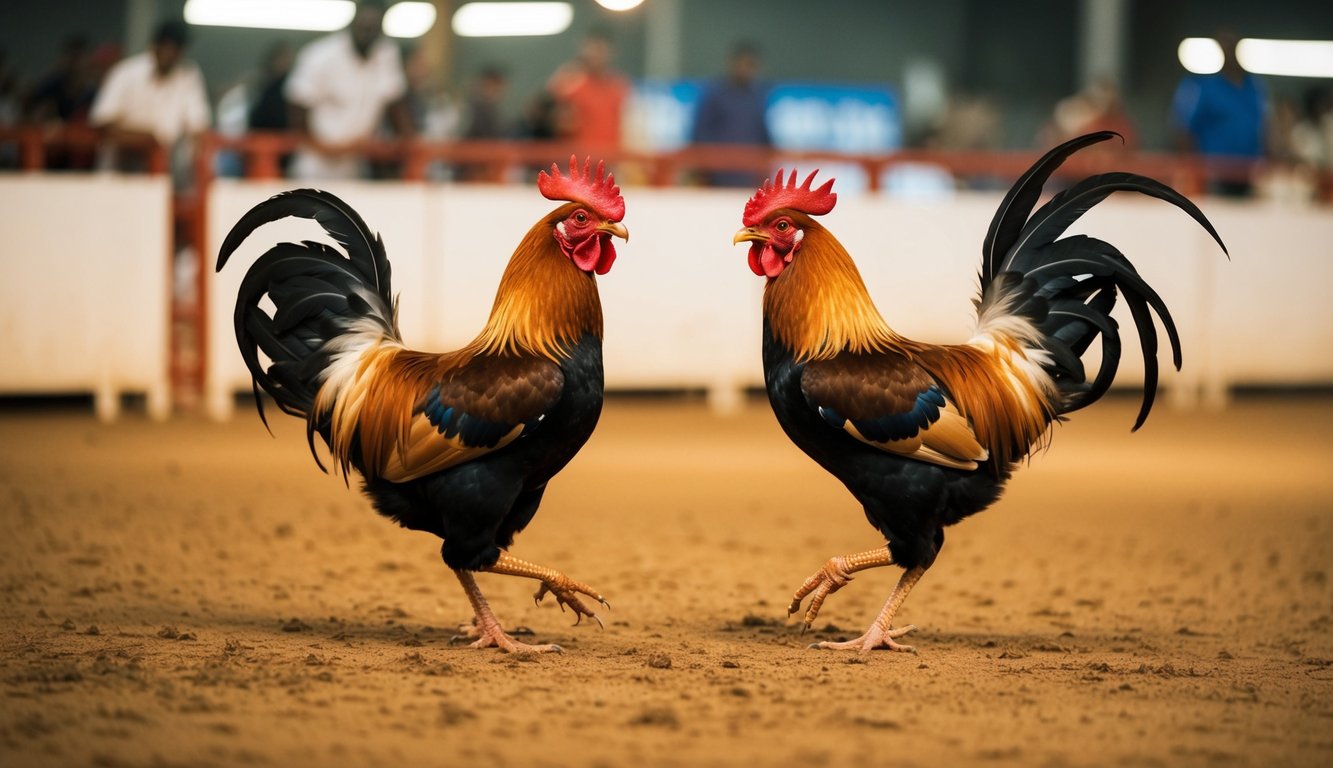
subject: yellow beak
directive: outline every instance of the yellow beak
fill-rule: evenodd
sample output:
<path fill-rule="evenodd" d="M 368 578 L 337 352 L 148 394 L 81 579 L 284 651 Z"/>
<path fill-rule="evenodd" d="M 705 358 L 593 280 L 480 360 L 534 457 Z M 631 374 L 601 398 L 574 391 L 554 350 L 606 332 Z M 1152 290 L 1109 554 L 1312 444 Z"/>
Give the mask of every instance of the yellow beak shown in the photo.
<path fill-rule="evenodd" d="M 733 238 L 733 245 L 749 241 L 757 241 L 766 242 L 770 239 L 767 234 L 755 227 L 747 227 L 737 231 Z"/>
<path fill-rule="evenodd" d="M 627 243 L 630 236 L 627 229 L 622 223 L 607 220 L 597 226 L 597 231 L 620 237 Z"/>

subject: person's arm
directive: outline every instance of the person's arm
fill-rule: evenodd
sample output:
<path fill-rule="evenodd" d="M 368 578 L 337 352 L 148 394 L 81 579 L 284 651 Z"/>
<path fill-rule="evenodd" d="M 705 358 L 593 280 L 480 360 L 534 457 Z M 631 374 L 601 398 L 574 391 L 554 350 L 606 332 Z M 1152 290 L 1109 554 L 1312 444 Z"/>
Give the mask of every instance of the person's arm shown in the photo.
<path fill-rule="evenodd" d="M 122 61 L 110 70 L 96 95 L 89 116 L 90 125 L 97 129 L 102 140 L 107 142 L 132 146 L 150 146 L 157 143 L 156 137 L 148 130 L 131 127 L 126 124 L 126 108 L 127 91 L 132 86 L 129 82 L 130 72 Z"/>
<path fill-rule="evenodd" d="M 208 101 L 206 85 L 201 71 L 194 64 L 189 64 L 190 84 L 190 94 L 186 105 L 185 122 L 185 133 L 193 139 L 198 137 L 210 128 L 211 122 L 211 111 Z"/>

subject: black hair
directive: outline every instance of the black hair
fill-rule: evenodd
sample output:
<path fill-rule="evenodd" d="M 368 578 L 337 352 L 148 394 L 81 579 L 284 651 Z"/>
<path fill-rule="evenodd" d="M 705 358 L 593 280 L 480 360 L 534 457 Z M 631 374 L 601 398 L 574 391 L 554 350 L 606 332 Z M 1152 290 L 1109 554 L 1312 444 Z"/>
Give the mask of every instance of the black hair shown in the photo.
<path fill-rule="evenodd" d="M 152 40 L 153 44 L 172 43 L 184 49 L 189 41 L 188 27 L 182 22 L 175 20 L 168 20 L 159 24 L 154 33 Z"/>

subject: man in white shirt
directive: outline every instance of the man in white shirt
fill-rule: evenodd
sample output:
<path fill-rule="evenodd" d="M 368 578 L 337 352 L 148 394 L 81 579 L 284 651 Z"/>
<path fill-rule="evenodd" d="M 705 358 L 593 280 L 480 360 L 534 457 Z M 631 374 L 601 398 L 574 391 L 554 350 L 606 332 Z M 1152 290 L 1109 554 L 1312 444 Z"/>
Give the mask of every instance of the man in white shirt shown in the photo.
<path fill-rule="evenodd" d="M 415 133 L 407 103 L 407 83 L 398 46 L 380 34 L 385 4 L 372 0 L 361 0 L 349 28 L 308 44 L 302 49 L 285 85 L 285 94 L 291 109 L 291 126 L 308 140 L 292 161 L 291 176 L 302 179 L 319 180 L 364 177 L 366 163 L 360 153 L 363 143 L 373 136 L 387 112 L 396 133 L 405 139 Z"/>
<path fill-rule="evenodd" d="M 178 22 L 165 22 L 157 28 L 149 50 L 122 60 L 112 67 L 98 91 L 91 109 L 90 123 L 101 130 L 112 146 L 123 144 L 150 145 L 154 142 L 170 150 L 180 139 L 197 135 L 209 126 L 210 114 L 204 80 L 197 66 L 182 57 L 188 41 L 186 27 Z"/>

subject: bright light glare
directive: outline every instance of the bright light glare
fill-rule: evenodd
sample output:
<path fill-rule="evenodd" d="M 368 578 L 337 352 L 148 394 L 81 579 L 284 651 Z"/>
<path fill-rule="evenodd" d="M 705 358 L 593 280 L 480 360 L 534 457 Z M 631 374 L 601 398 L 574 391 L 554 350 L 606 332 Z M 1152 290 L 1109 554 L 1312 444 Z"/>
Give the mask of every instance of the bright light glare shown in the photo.
<path fill-rule="evenodd" d="M 597 0 L 597 3 L 604 8 L 613 11 L 626 11 L 637 7 L 642 4 L 643 0 Z"/>
<path fill-rule="evenodd" d="M 1196 74 L 1211 74 L 1220 71 L 1224 62 L 1224 55 L 1220 45 L 1213 38 L 1187 38 L 1182 40 L 1178 48 L 1178 57 L 1181 64 L 1187 71 Z"/>
<path fill-rule="evenodd" d="M 1256 39 L 1246 38 L 1239 42 L 1236 53 L 1238 61 L 1244 69 L 1254 74 L 1318 78 L 1333 78 L 1333 42 L 1324 41 Z"/>
<path fill-rule="evenodd" d="M 432 28 L 436 20 L 436 10 L 434 4 L 430 2 L 409 1 L 397 3 L 388 7 L 383 19 L 383 31 L 386 36 L 397 38 L 411 39 L 420 37 Z"/>
<path fill-rule="evenodd" d="M 313 31 L 334 31 L 346 27 L 354 17 L 356 5 L 352 0 L 187 0 L 184 9 L 184 17 L 187 23 L 194 25 L 217 26 Z"/>
<path fill-rule="evenodd" d="M 573 18 L 573 10 L 568 2 L 473 2 L 462 5 L 455 13 L 452 19 L 452 30 L 461 37 L 530 36 L 558 35 L 569 27 Z"/>

